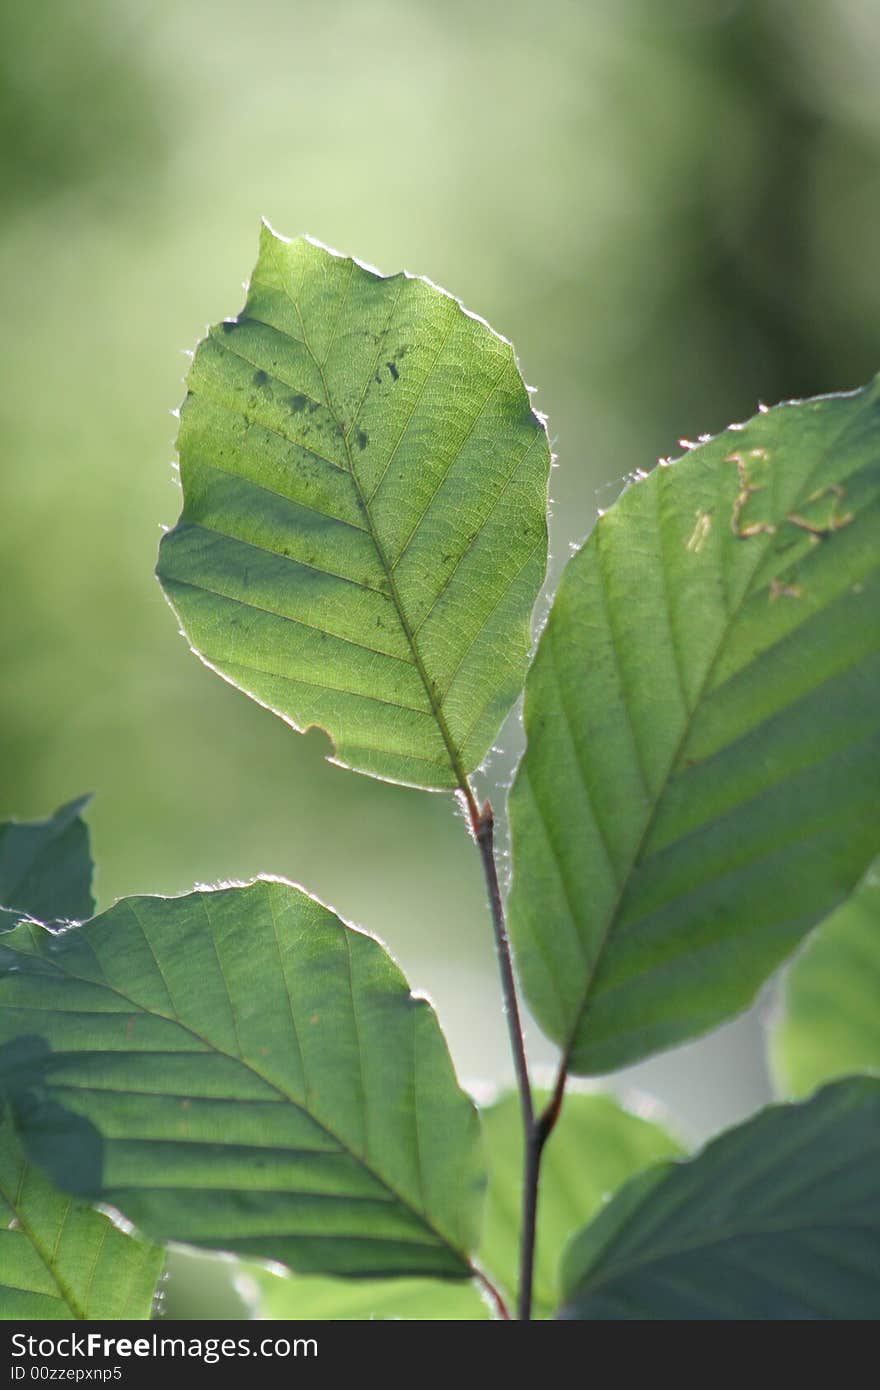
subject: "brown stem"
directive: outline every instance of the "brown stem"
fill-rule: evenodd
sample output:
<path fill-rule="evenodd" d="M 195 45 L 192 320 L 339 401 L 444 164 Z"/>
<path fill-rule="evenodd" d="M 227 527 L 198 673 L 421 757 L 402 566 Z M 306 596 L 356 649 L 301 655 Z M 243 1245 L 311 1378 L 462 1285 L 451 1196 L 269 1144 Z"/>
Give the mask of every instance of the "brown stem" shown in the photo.
<path fill-rule="evenodd" d="M 471 1268 L 472 1274 L 476 1282 L 480 1284 L 494 1306 L 500 1320 L 511 1320 L 511 1316 L 503 1295 L 482 1269 L 473 1262 Z"/>
<path fill-rule="evenodd" d="M 520 1011 L 494 849 L 494 815 L 488 800 L 480 811 L 470 785 L 466 784 L 462 789 L 476 843 L 480 852 L 489 899 L 505 1012 L 521 1107 L 526 1156 L 523 1195 L 523 1238 L 521 1250 L 520 1285 L 518 1317 L 528 1321 L 531 1316 L 531 1294 L 534 1253 L 537 1189 L 537 1168 L 540 1158 L 540 1148 L 535 1149 L 536 1127 Z"/>
<path fill-rule="evenodd" d="M 539 1117 L 533 1121 L 526 1139 L 519 1305 L 519 1319 L 526 1320 L 531 1319 L 532 1289 L 537 1225 L 537 1215 L 541 1162 L 544 1148 L 559 1117 L 564 1096 L 569 1058 L 567 1052 L 562 1058 L 553 1093 L 547 1106 Z"/>
<path fill-rule="evenodd" d="M 475 838 L 480 851 L 490 904 L 506 1019 L 516 1075 L 525 1132 L 530 1133 L 534 1124 L 534 1115 L 522 1025 L 512 961 L 512 957 L 494 854 L 494 816 L 488 800 L 479 814 L 475 829 Z"/>

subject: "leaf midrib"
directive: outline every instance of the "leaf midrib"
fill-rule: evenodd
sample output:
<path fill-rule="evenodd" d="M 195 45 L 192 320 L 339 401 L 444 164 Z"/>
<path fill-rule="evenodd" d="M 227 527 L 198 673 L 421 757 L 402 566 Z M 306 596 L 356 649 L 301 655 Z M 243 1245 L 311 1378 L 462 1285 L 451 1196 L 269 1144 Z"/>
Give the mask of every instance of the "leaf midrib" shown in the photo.
<path fill-rule="evenodd" d="M 87 1316 L 86 1310 L 82 1308 L 53 1264 L 52 1253 L 48 1252 L 18 1205 L 18 1198 L 11 1195 L 0 1180 L 0 1195 L 13 1213 L 20 1228 L 26 1236 L 58 1289 L 60 1297 L 73 1314 L 76 1320 L 86 1320 Z M 56 1249 L 63 1227 L 72 1206 L 72 1199 L 69 1198 L 56 1242 Z M 23 1183 L 27 1173 L 27 1162 L 22 1179 Z"/>
<path fill-rule="evenodd" d="M 609 945 L 614 936 L 620 913 L 634 873 L 650 835 L 679 759 L 689 737 L 713 676 L 724 653 L 728 641 L 746 603 L 751 599 L 753 583 L 773 542 L 772 534 L 756 552 L 757 558 L 734 608 L 729 614 L 691 707 L 687 707 L 682 730 L 649 811 L 629 865 L 621 880 L 582 998 L 575 1015 L 560 1065 L 560 1075 L 567 1070 L 591 996 Z M 852 426 L 854 420 L 846 419 L 832 442 L 827 445 L 799 489 L 799 495 L 807 495 L 814 479 L 832 451 Z M 597 571 L 604 598 L 610 632 L 611 624 L 606 575 L 601 552 L 602 527 L 597 523 L 595 534 Z M 663 475 L 664 465 L 659 463 L 642 485 L 649 486 Z M 621 678 L 624 710 L 631 729 L 631 713 L 624 683 Z M 672 633 L 668 585 L 664 582 L 663 591 L 670 627 Z M 638 766 L 642 772 L 638 746 L 633 728 L 633 738 Z M 681 677 L 676 658 L 676 669 L 680 684 Z M 661 569 L 665 570 L 661 556 Z"/>
<path fill-rule="evenodd" d="M 470 1257 L 437 1228 L 425 1213 L 421 1212 L 325 1121 L 309 1109 L 307 1104 L 295 1098 L 281 1085 L 262 1073 L 260 1069 L 242 1055 L 238 1056 L 219 1046 L 176 1015 L 145 1007 L 105 979 L 99 982 L 71 973 L 54 960 L 39 953 L 39 960 L 49 964 L 66 979 L 109 990 L 142 1015 L 159 1018 L 180 1028 L 215 1054 L 237 1063 L 276 1092 L 281 1099 L 305 1115 L 359 1165 L 366 1169 L 385 1190 L 423 1226 L 435 1236 L 441 1245 L 461 1260 L 468 1271 L 473 1271 Z M 41 924 L 29 924 L 33 938 L 33 927 Z M 33 943 L 40 949 L 37 940 Z M 149 1056 L 147 1052 L 138 1055 Z"/>
<path fill-rule="evenodd" d="M 279 261 L 276 246 L 273 241 L 273 253 L 279 278 L 285 293 L 295 311 L 303 336 L 303 343 L 318 370 L 326 397 L 327 407 L 342 441 L 352 482 L 368 525 L 370 535 L 389 587 L 389 593 L 426 694 L 430 709 L 447 752 L 451 769 L 461 791 L 467 796 L 472 794 L 460 752 L 452 736 L 434 685 L 427 671 L 415 633 L 404 608 L 393 567 L 389 561 L 375 525 L 370 507 L 372 498 L 367 498 L 357 474 L 349 436 L 359 416 L 369 385 L 370 377 L 381 354 L 381 346 L 385 340 L 400 298 L 399 293 L 380 337 L 380 344 L 357 407 L 353 413 L 348 432 L 344 429 L 331 393 L 325 370 L 325 359 L 321 360 L 311 346 L 298 300 L 292 291 Z M 345 299 L 354 274 L 354 264 L 352 260 L 352 271 L 338 309 L 326 356 L 332 347 Z"/>

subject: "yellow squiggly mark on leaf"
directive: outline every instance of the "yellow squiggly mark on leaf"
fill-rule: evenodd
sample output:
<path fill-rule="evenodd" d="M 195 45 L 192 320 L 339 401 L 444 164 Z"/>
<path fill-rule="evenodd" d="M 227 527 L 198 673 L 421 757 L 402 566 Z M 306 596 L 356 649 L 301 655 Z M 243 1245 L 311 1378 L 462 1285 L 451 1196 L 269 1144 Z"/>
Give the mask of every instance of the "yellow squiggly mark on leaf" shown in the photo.
<path fill-rule="evenodd" d="M 807 498 L 807 506 L 820 501 L 830 494 L 833 499 L 829 516 L 824 525 L 811 521 L 798 513 L 793 512 L 787 513 L 786 520 L 792 524 L 807 531 L 813 536 L 820 538 L 830 535 L 848 525 L 855 519 L 855 514 L 851 512 L 840 514 L 838 509 L 846 494 L 845 489 L 841 484 L 831 483 L 825 487 L 817 490 Z"/>
<path fill-rule="evenodd" d="M 777 527 L 772 523 L 760 521 L 743 524 L 742 513 L 752 495 L 763 490 L 764 485 L 753 482 L 750 477 L 746 460 L 742 452 L 736 451 L 726 457 L 725 462 L 731 462 L 736 465 L 740 484 L 740 490 L 735 500 L 731 517 L 731 530 L 740 539 L 750 538 L 761 534 L 775 535 Z M 748 458 L 766 460 L 768 455 L 765 449 L 751 449 Z"/>
<path fill-rule="evenodd" d="M 692 553 L 699 553 L 702 549 L 711 530 L 713 518 L 712 514 L 701 509 L 696 513 L 696 521 L 693 531 L 686 544 L 686 549 Z"/>

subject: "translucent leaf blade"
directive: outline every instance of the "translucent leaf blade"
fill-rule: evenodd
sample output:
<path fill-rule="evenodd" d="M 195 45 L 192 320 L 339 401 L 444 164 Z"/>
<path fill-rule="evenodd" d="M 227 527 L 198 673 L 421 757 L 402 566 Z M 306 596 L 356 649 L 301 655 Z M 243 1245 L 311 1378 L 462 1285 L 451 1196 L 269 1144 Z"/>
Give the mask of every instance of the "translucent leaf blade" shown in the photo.
<path fill-rule="evenodd" d="M 10 1120 L 0 1115 L 0 1320 L 113 1319 L 149 1319 L 165 1252 L 135 1235 L 123 1232 L 104 1214 L 57 1191 L 27 1159 Z"/>
<path fill-rule="evenodd" d="M 827 921 L 822 923 L 786 972 L 779 1013 L 771 1029 L 771 1057 L 778 1084 L 783 1093 L 801 1097 L 832 1078 L 857 1072 L 880 1074 L 880 861 L 875 862 L 862 885 Z"/>
<path fill-rule="evenodd" d="M 699 1034 L 746 1007 L 765 978 L 854 887 L 877 851 L 876 814 L 880 793 L 880 393 L 876 382 L 859 392 L 780 406 L 726 432 L 631 487 L 604 517 L 566 570 L 527 682 L 525 712 L 528 746 L 511 798 L 514 871 L 510 925 L 529 1001 L 547 1033 L 570 1052 L 574 1071 L 600 1074 Z"/>
<path fill-rule="evenodd" d="M 642 1167 L 679 1153 L 680 1147 L 658 1123 L 626 1110 L 611 1096 L 571 1091 L 544 1155 L 539 1210 L 539 1231 L 535 1271 L 535 1316 L 550 1317 L 559 1303 L 558 1269 L 561 1252 L 568 1238 L 599 1210 L 610 1193 Z M 354 1288 L 349 1281 L 295 1277 L 283 1278 L 263 1270 L 246 1271 L 243 1284 L 260 1317 L 355 1319 L 374 1317 L 412 1320 L 487 1319 L 494 1311 L 476 1283 L 469 1287 L 451 1286 L 428 1280 L 361 1281 Z M 521 1222 L 522 1138 L 518 1096 L 509 1094 L 482 1110 L 489 1175 L 485 1214 L 478 1261 L 511 1308 L 515 1306 Z M 539 1091 L 536 1104 L 547 1099 Z"/>
<path fill-rule="evenodd" d="M 455 788 L 480 763 L 522 686 L 530 645 L 530 613 L 545 573 L 548 447 L 544 426 L 533 412 L 510 345 L 429 282 L 401 274 L 386 278 L 303 237 L 289 243 L 266 227 L 243 313 L 211 330 L 196 352 L 181 417 L 179 448 L 184 504 L 179 524 L 163 539 L 157 573 L 194 649 L 210 667 L 300 730 L 317 725 L 331 735 L 337 760 L 362 772 L 431 788 Z"/>
<path fill-rule="evenodd" d="M 489 1308 L 474 1285 L 427 1279 L 360 1280 L 356 1281 L 317 1277 L 286 1276 L 263 1269 L 252 1269 L 242 1275 L 240 1286 L 260 1319 L 329 1320 L 488 1320 L 491 1315 Z"/>
<path fill-rule="evenodd" d="M 301 1271 L 363 1276 L 427 1274 L 466 1278 L 483 1195 L 478 1116 L 455 1080 L 446 1045 L 429 1004 L 411 995 L 399 970 L 376 940 L 348 926 L 304 892 L 281 882 L 261 880 L 247 887 L 198 892 L 178 899 L 126 899 L 87 924 L 56 935 L 27 923 L 0 937 L 0 1035 L 18 1059 L 1 1083 L 15 1088 L 17 1125 L 31 1155 L 60 1186 L 113 1205 L 150 1236 L 279 1261 Z"/>

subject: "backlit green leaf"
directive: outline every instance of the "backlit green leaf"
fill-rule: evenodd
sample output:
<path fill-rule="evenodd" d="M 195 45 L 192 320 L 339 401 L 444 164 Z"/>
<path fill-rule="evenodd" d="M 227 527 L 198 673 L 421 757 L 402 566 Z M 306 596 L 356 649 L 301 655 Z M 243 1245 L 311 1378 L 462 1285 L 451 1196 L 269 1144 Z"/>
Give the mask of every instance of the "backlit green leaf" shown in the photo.
<path fill-rule="evenodd" d="M 33 1164 L 29 1164 L 8 1116 L 4 1119 L 0 1102 L 0 1320 L 52 1319 L 149 1319 L 154 1293 L 165 1254 L 160 1248 L 118 1228 L 109 1217 L 56 1190 Z"/>
<path fill-rule="evenodd" d="M 412 997 L 400 972 L 376 940 L 350 927 L 299 888 L 261 879 L 250 886 L 194 893 L 175 899 L 133 897 L 83 925 L 56 935 L 30 922 L 0 936 L 0 1042 L 7 1042 L 0 1079 L 13 1093 L 18 1128 L 32 1158 L 64 1189 L 114 1205 L 150 1236 L 277 1260 L 299 1270 L 359 1276 L 425 1274 L 464 1279 L 478 1232 L 482 1185 L 478 1115 L 456 1082 L 444 1040 L 428 1002 Z"/>
<path fill-rule="evenodd" d="M 257 1318 L 272 1320 L 488 1320 L 491 1316 L 490 1309 L 475 1285 L 430 1279 L 345 1280 L 332 1278 L 285 1275 L 256 1267 L 243 1273 L 239 1284 L 244 1296 L 253 1304 Z"/>
<path fill-rule="evenodd" d="M 605 515 L 566 570 L 527 683 L 525 712 L 528 746 L 511 798 L 514 871 L 510 926 L 528 998 L 548 1035 L 569 1051 L 575 1072 L 600 1074 L 699 1034 L 746 1007 L 765 978 L 856 885 L 878 849 L 877 812 L 880 787 L 880 384 L 864 390 L 776 407 L 720 435 L 631 487 Z"/>
<path fill-rule="evenodd" d="M 8 822 L 0 825 L 0 905 L 46 921 L 88 918 L 94 911 L 91 883 L 93 867 L 90 853 L 88 830 L 80 815 L 89 797 L 82 797 L 60 808 L 53 816 L 42 822 L 26 823 Z"/>
<path fill-rule="evenodd" d="M 119 1229 L 109 1217 L 58 1191 L 36 1167 L 29 1163 L 14 1128 L 7 1102 L 0 1085 L 0 1319 L 148 1318 L 164 1257 L 163 1250 Z M 22 914 L 62 919 L 89 917 L 94 909 L 90 888 L 92 869 L 87 829 L 79 815 L 88 797 L 63 807 L 45 822 L 0 825 L 0 905 L 0 933 L 15 927 Z M 0 1069 L 15 1071 L 15 1047 L 0 1051 Z"/>
<path fill-rule="evenodd" d="M 875 862 L 863 883 L 848 901 L 818 928 L 786 973 L 780 1013 L 772 1029 L 771 1054 L 781 1091 L 801 1096 L 834 1077 L 860 1072 L 880 1072 L 880 860 Z"/>
<path fill-rule="evenodd" d="M 529 617 L 545 570 L 548 446 L 544 427 L 533 412 L 510 345 L 436 286 L 401 273 L 387 278 L 304 237 L 289 242 L 265 228 L 244 311 L 212 329 L 195 354 L 178 439 L 184 500 L 182 518 L 162 542 L 158 575 L 193 647 L 206 664 L 298 729 L 321 726 L 333 739 L 336 760 L 364 772 L 431 788 L 454 788 L 479 764 L 522 685 L 530 643 Z"/>
<path fill-rule="evenodd" d="M 563 1263 L 564 1304 L 560 1316 L 570 1319 L 874 1319 L 880 1310 L 880 1080 L 859 1078 L 832 1085 L 804 1104 L 773 1107 L 715 1140 L 693 1160 L 650 1169 L 623 1188 L 596 1220 L 571 1242 Z"/>
<path fill-rule="evenodd" d="M 661 1125 L 626 1110 L 611 1096 L 569 1092 L 559 1121 L 545 1150 L 539 1207 L 539 1229 L 535 1274 L 535 1315 L 550 1316 L 559 1302 L 558 1265 L 567 1239 L 599 1210 L 607 1196 L 641 1168 L 681 1151 Z M 280 1276 L 263 1270 L 248 1271 L 244 1282 L 262 1318 L 361 1319 L 367 1317 L 435 1320 L 490 1318 L 493 1308 L 475 1283 L 469 1286 L 444 1284 L 435 1280 L 351 1281 Z M 486 1139 L 489 1181 L 479 1263 L 513 1308 L 518 1277 L 522 1190 L 522 1135 L 518 1096 L 509 1094 L 481 1111 Z M 535 1102 L 544 1103 L 548 1096 L 538 1091 Z"/>

